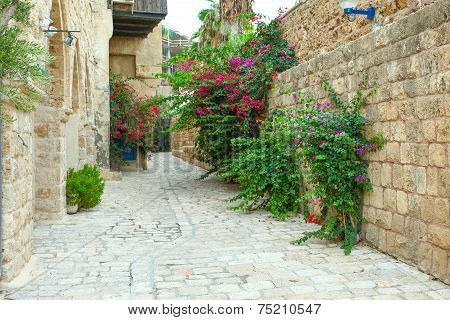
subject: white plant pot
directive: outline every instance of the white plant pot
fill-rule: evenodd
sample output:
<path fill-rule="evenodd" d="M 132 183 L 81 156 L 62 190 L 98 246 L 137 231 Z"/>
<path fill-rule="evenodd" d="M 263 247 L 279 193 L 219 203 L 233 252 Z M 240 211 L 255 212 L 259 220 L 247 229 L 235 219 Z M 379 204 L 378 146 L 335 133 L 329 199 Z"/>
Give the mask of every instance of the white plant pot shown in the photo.
<path fill-rule="evenodd" d="M 67 208 L 67 213 L 70 214 L 76 214 L 78 212 L 79 206 L 77 205 L 68 205 Z"/>

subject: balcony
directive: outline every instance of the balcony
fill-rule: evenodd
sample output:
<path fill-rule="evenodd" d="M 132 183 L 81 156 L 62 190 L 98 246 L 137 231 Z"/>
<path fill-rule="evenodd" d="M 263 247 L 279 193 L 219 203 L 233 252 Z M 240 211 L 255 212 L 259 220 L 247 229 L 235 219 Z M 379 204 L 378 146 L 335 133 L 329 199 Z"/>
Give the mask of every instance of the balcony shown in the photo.
<path fill-rule="evenodd" d="M 114 36 L 139 37 L 147 37 L 149 33 L 153 32 L 153 29 L 164 19 L 167 14 L 167 0 L 112 0 L 111 5 L 113 12 Z"/>

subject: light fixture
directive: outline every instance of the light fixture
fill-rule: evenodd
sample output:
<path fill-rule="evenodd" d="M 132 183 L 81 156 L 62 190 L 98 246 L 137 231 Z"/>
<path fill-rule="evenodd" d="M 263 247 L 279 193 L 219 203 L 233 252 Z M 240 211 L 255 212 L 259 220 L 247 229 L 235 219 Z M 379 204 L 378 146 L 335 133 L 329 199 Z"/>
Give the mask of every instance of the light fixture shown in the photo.
<path fill-rule="evenodd" d="M 54 27 L 50 27 L 46 30 L 44 30 L 46 37 L 52 37 L 57 33 L 67 33 L 68 35 L 66 39 L 64 40 L 64 44 L 68 46 L 71 46 L 74 38 L 78 39 L 74 36 L 73 37 L 73 33 L 78 32 L 78 33 L 82 31 L 76 30 L 59 30 Z"/>
<path fill-rule="evenodd" d="M 354 21 L 356 19 L 356 15 L 366 15 L 368 19 L 373 20 L 375 17 L 375 9 L 372 5 L 366 10 L 358 10 L 356 9 L 358 2 L 358 0 L 344 0 L 339 3 L 339 5 L 344 11 L 344 15 L 345 13 L 350 21 Z"/>
<path fill-rule="evenodd" d="M 71 46 L 73 41 L 74 37 L 72 34 L 72 32 L 68 32 L 68 36 L 64 41 L 64 42 L 67 46 Z"/>
<path fill-rule="evenodd" d="M 40 26 L 40 27 L 45 30 L 48 30 L 50 27 L 51 23 L 53 23 L 53 20 L 51 18 L 47 17 L 42 20 L 41 19 Z"/>
<path fill-rule="evenodd" d="M 51 38 L 56 35 L 57 32 L 57 28 L 53 27 L 54 26 L 49 26 L 45 31 L 44 29 L 44 33 L 47 38 Z"/>

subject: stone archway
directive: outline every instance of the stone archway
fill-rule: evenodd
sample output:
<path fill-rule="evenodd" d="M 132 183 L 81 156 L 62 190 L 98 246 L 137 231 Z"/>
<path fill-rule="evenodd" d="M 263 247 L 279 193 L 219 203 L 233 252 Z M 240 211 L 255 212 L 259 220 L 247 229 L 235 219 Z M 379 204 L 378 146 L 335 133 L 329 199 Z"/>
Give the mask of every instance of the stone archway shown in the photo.
<path fill-rule="evenodd" d="M 33 159 L 34 165 L 34 220 L 45 219 L 59 219 L 66 211 L 65 194 L 66 157 L 65 124 L 68 119 L 70 96 L 70 51 L 64 44 L 65 33 L 59 33 L 48 40 L 49 52 L 55 59 L 47 66 L 46 73 L 52 76 L 52 80 L 47 97 L 38 107 L 34 115 Z M 63 0 L 53 0 L 49 17 L 54 21 L 52 25 L 58 29 L 66 29 L 66 8 Z"/>

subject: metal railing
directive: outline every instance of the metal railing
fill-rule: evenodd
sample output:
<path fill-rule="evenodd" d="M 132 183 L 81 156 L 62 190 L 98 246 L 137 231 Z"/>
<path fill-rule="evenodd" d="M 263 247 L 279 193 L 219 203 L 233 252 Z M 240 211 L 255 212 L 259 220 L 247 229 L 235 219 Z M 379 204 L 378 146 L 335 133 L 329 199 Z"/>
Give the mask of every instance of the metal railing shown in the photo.
<path fill-rule="evenodd" d="M 170 39 L 163 37 L 162 40 L 163 44 L 167 45 L 165 46 L 170 46 L 171 48 L 182 47 L 186 47 L 186 48 L 190 46 L 190 44 L 189 40 L 181 39 L 173 40 L 175 39 Z"/>

